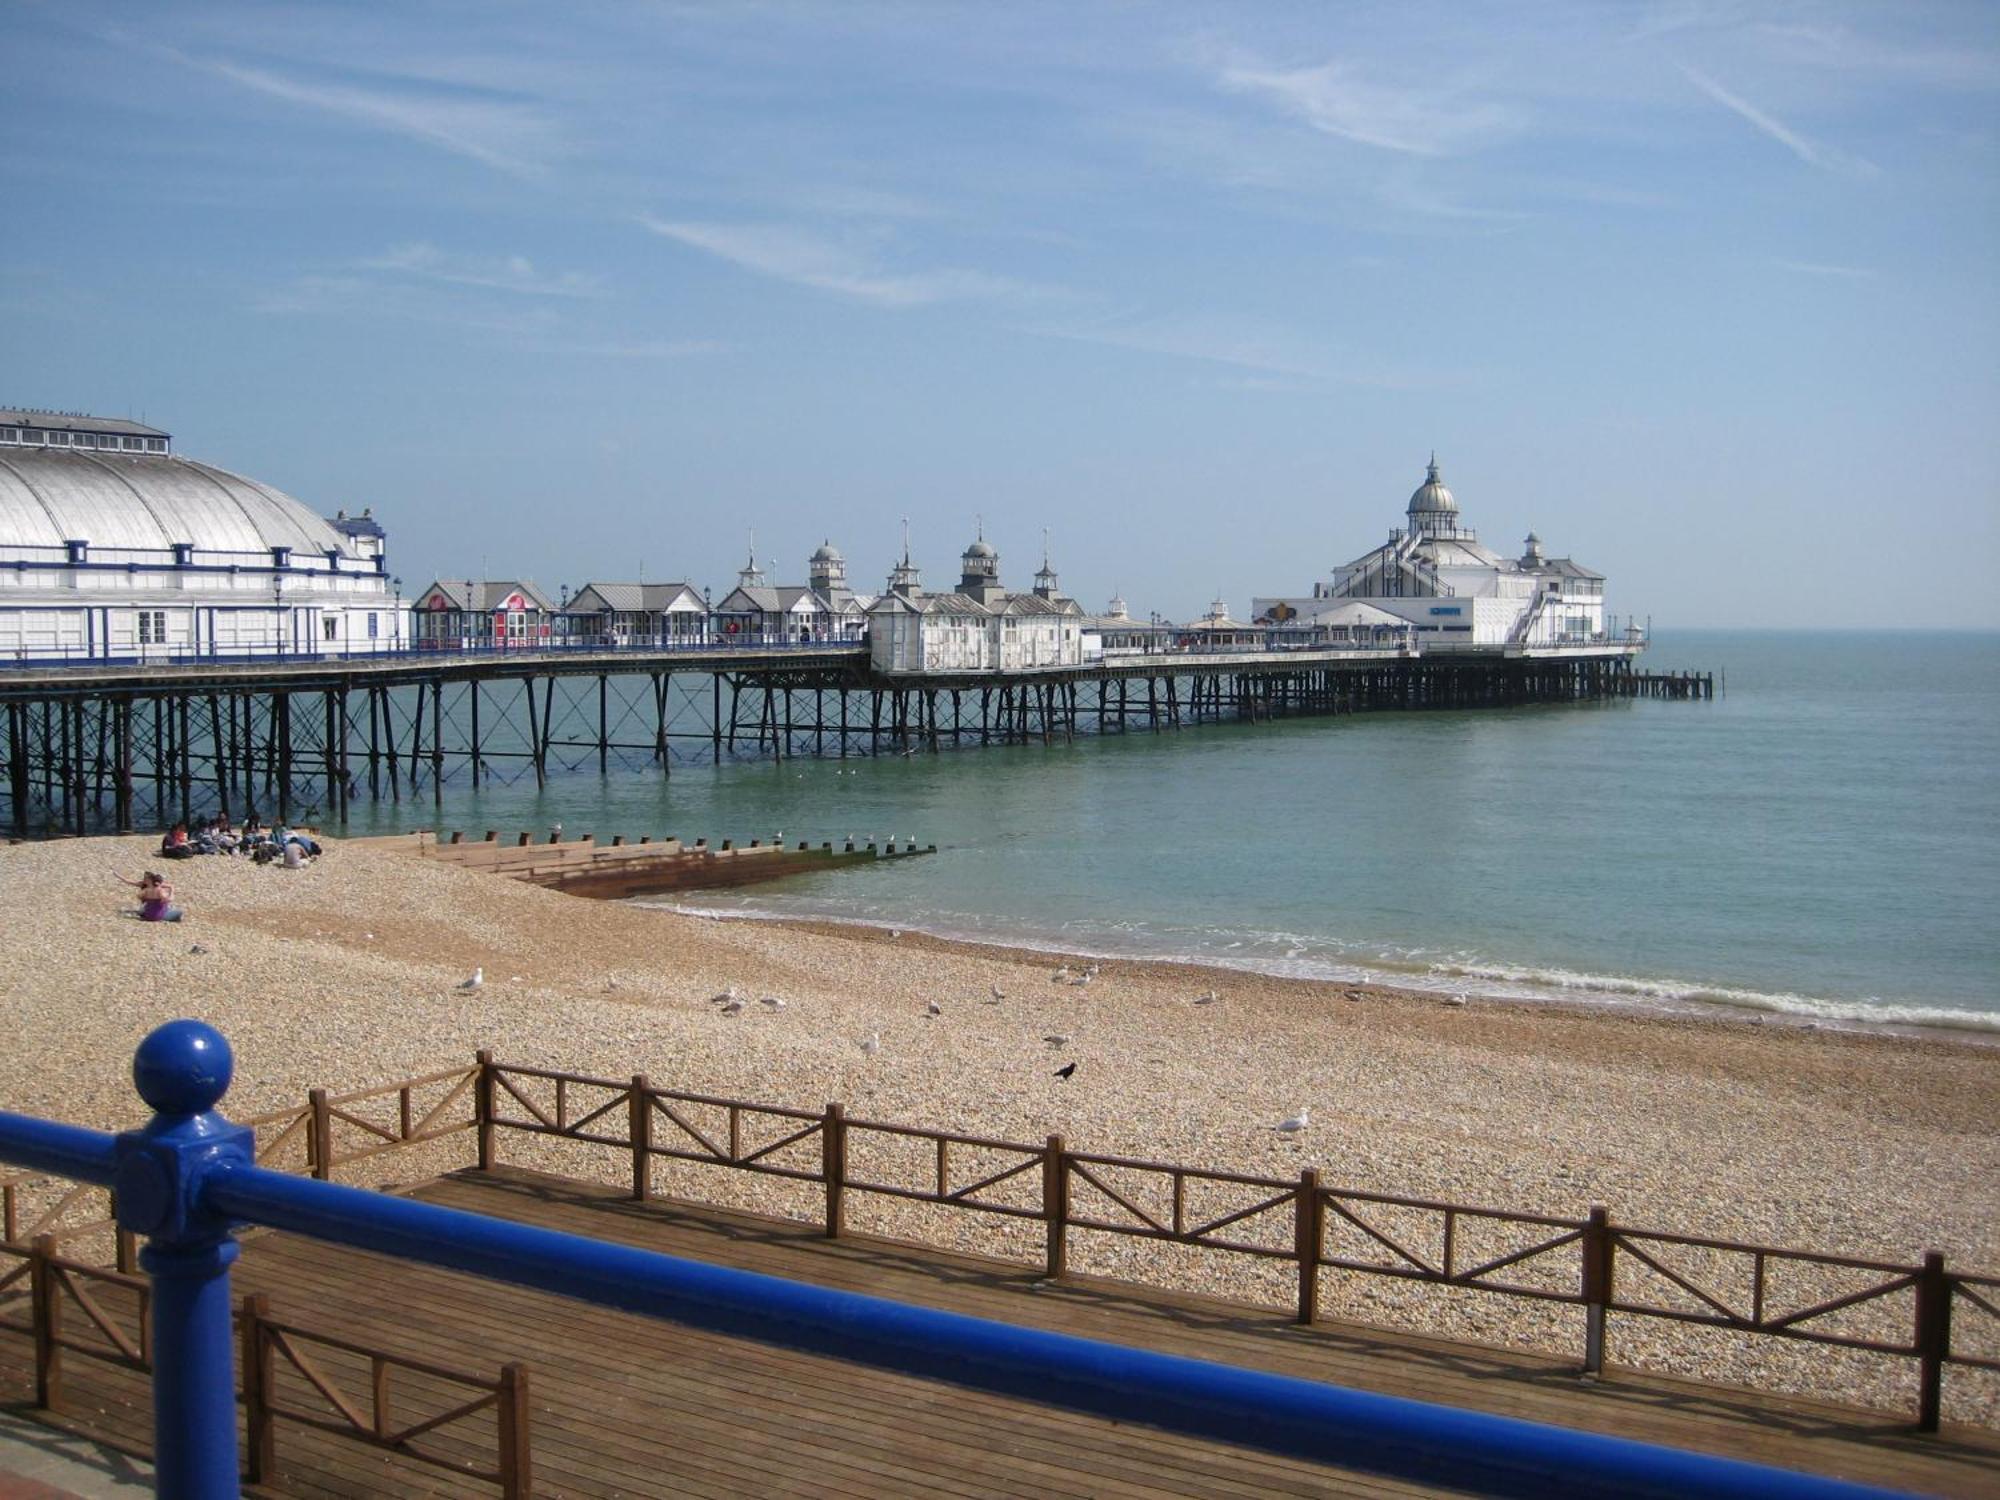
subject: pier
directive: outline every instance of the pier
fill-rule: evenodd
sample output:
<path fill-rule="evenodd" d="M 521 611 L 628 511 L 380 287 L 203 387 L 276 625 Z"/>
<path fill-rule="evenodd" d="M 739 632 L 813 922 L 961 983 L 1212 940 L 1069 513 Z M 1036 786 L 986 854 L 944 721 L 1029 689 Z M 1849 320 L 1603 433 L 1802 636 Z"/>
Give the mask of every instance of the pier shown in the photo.
<path fill-rule="evenodd" d="M 1712 676 L 1639 672 L 1625 645 L 1419 654 L 1368 648 L 1207 649 L 1115 654 L 1077 666 L 970 673 L 881 673 L 861 645 L 803 644 L 773 646 L 394 653 L 375 657 L 225 660 L 162 664 L 25 665 L 0 672 L 6 738 L 0 821 L 17 837 L 147 829 L 209 813 L 345 824 L 353 800 L 442 802 L 444 790 L 615 769 L 670 775 L 677 765 L 802 756 L 841 758 L 993 745 L 1066 743 L 1083 734 L 1157 733 L 1197 724 L 1394 710 L 1482 708 L 1634 698 L 1710 699 Z"/>

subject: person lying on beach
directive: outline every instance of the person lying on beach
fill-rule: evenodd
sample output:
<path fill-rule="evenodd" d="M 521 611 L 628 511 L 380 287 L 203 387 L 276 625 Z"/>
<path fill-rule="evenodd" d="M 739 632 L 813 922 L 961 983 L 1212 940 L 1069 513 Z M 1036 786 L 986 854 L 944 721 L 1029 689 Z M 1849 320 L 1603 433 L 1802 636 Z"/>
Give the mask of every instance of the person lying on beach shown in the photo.
<path fill-rule="evenodd" d="M 158 922 L 180 922 L 183 917 L 182 909 L 172 904 L 173 885 L 156 872 L 147 871 L 138 882 L 127 880 L 122 876 L 116 876 L 122 883 L 137 887 L 140 902 L 139 917 L 141 921 Z"/>

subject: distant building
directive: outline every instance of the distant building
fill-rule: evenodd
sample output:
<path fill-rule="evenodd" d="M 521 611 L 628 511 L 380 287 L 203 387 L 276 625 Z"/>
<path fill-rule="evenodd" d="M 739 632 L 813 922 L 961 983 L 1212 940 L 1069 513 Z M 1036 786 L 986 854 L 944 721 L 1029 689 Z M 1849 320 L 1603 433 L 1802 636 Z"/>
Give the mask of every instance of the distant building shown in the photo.
<path fill-rule="evenodd" d="M 709 610 L 699 591 L 687 582 L 629 583 L 592 581 L 571 596 L 562 610 L 566 640 L 613 646 L 699 644 L 710 638 Z"/>
<path fill-rule="evenodd" d="M 906 542 L 902 560 L 891 573 L 888 590 L 867 609 L 871 661 L 878 671 L 896 674 L 1020 671 L 1079 665 L 1084 661 L 1084 617 L 1075 602 L 1055 595 L 1054 574 L 1045 557 L 1043 570 L 1049 593 L 1010 594 L 1000 580 L 998 552 L 979 534 L 961 556 L 962 574 L 956 592 L 925 594 Z"/>
<path fill-rule="evenodd" d="M 1434 456 L 1426 477 L 1408 501 L 1406 527 L 1391 531 L 1386 542 L 1337 570 L 1331 580 L 1315 586 L 1311 596 L 1256 598 L 1252 605 L 1256 623 L 1311 627 L 1321 621 L 1350 631 L 1382 625 L 1380 618 L 1356 616 L 1347 606 L 1356 601 L 1409 624 L 1425 654 L 1468 648 L 1529 648 L 1604 641 L 1604 576 L 1567 558 L 1546 558 L 1540 540 L 1531 533 L 1519 558 L 1503 558 L 1480 543 L 1474 531 L 1462 524 L 1457 501 L 1443 482 Z"/>
<path fill-rule="evenodd" d="M 847 588 L 845 560 L 828 540 L 814 552 L 808 563 L 808 585 L 769 585 L 752 552 L 738 576 L 737 586 L 713 607 L 713 627 L 718 638 L 727 641 L 792 642 L 859 641 L 866 629 L 866 601 Z"/>
<path fill-rule="evenodd" d="M 552 602 L 532 582 L 524 580 L 461 580 L 437 579 L 418 594 L 412 607 L 415 646 L 426 649 L 539 649 L 550 645 L 557 610 Z"/>
<path fill-rule="evenodd" d="M 403 642 L 403 611 L 388 578 L 384 530 L 368 511 L 325 519 L 272 486 L 173 453 L 170 433 L 137 422 L 82 414 L 0 408 L 0 658 L 139 661 L 277 654 L 333 657 L 397 649 Z"/>

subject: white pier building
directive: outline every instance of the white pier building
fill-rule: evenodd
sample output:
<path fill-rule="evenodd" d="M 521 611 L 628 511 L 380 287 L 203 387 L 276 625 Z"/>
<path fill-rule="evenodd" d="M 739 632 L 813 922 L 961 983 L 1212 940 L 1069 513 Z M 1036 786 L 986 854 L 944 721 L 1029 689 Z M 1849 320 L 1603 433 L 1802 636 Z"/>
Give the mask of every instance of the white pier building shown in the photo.
<path fill-rule="evenodd" d="M 1076 602 L 1060 594 L 1057 574 L 1045 556 L 1032 593 L 1009 593 L 999 579 L 999 552 L 980 534 L 962 555 L 962 575 L 956 591 L 936 594 L 923 592 L 919 571 L 911 561 L 906 537 L 903 557 L 890 574 L 886 591 L 866 610 L 871 661 L 876 670 L 889 674 L 1009 672 L 1082 665 L 1085 659 L 1085 617 Z"/>
<path fill-rule="evenodd" d="M 1310 597 L 1256 597 L 1251 610 L 1257 624 L 1299 627 L 1370 627 L 1391 616 L 1408 623 L 1424 655 L 1468 649 L 1534 649 L 1628 644 L 1626 637 L 1610 638 L 1604 612 L 1604 576 L 1565 557 L 1546 557 L 1539 538 L 1530 533 L 1519 557 L 1505 558 L 1480 543 L 1475 532 L 1463 524 L 1457 501 L 1443 481 L 1434 455 L 1425 478 L 1409 499 L 1406 526 L 1391 531 L 1386 542 L 1336 570 L 1331 580 L 1315 585 Z M 1356 615 L 1356 602 L 1370 607 L 1367 616 Z"/>
<path fill-rule="evenodd" d="M 0 409 L 0 660 L 149 661 L 266 654 L 334 657 L 398 649 L 404 644 L 404 609 L 387 576 L 384 530 L 368 511 L 325 519 L 272 486 L 174 454 L 168 432 L 126 420 L 25 409 Z"/>

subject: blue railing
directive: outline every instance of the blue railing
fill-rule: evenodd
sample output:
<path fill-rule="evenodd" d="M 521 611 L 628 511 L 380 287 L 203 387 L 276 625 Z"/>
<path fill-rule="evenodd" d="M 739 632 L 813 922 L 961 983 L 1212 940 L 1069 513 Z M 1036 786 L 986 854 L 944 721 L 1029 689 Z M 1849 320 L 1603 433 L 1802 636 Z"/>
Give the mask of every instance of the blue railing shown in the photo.
<path fill-rule="evenodd" d="M 719 1267 L 256 1168 L 251 1133 L 215 1111 L 232 1075 L 230 1047 L 210 1026 L 185 1019 L 158 1028 L 140 1044 L 132 1068 L 138 1091 L 156 1113 L 143 1129 L 113 1135 L 0 1111 L 0 1161 L 113 1188 L 121 1228 L 149 1237 L 139 1263 L 152 1279 L 156 1493 L 171 1500 L 214 1500 L 239 1494 L 228 1270 L 239 1252 L 230 1230 L 238 1220 L 432 1264 L 734 1336 L 1346 1468 L 1503 1496 L 1804 1497 L 1857 1497 L 1889 1493 L 1814 1476 L 1032 1329 Z"/>

